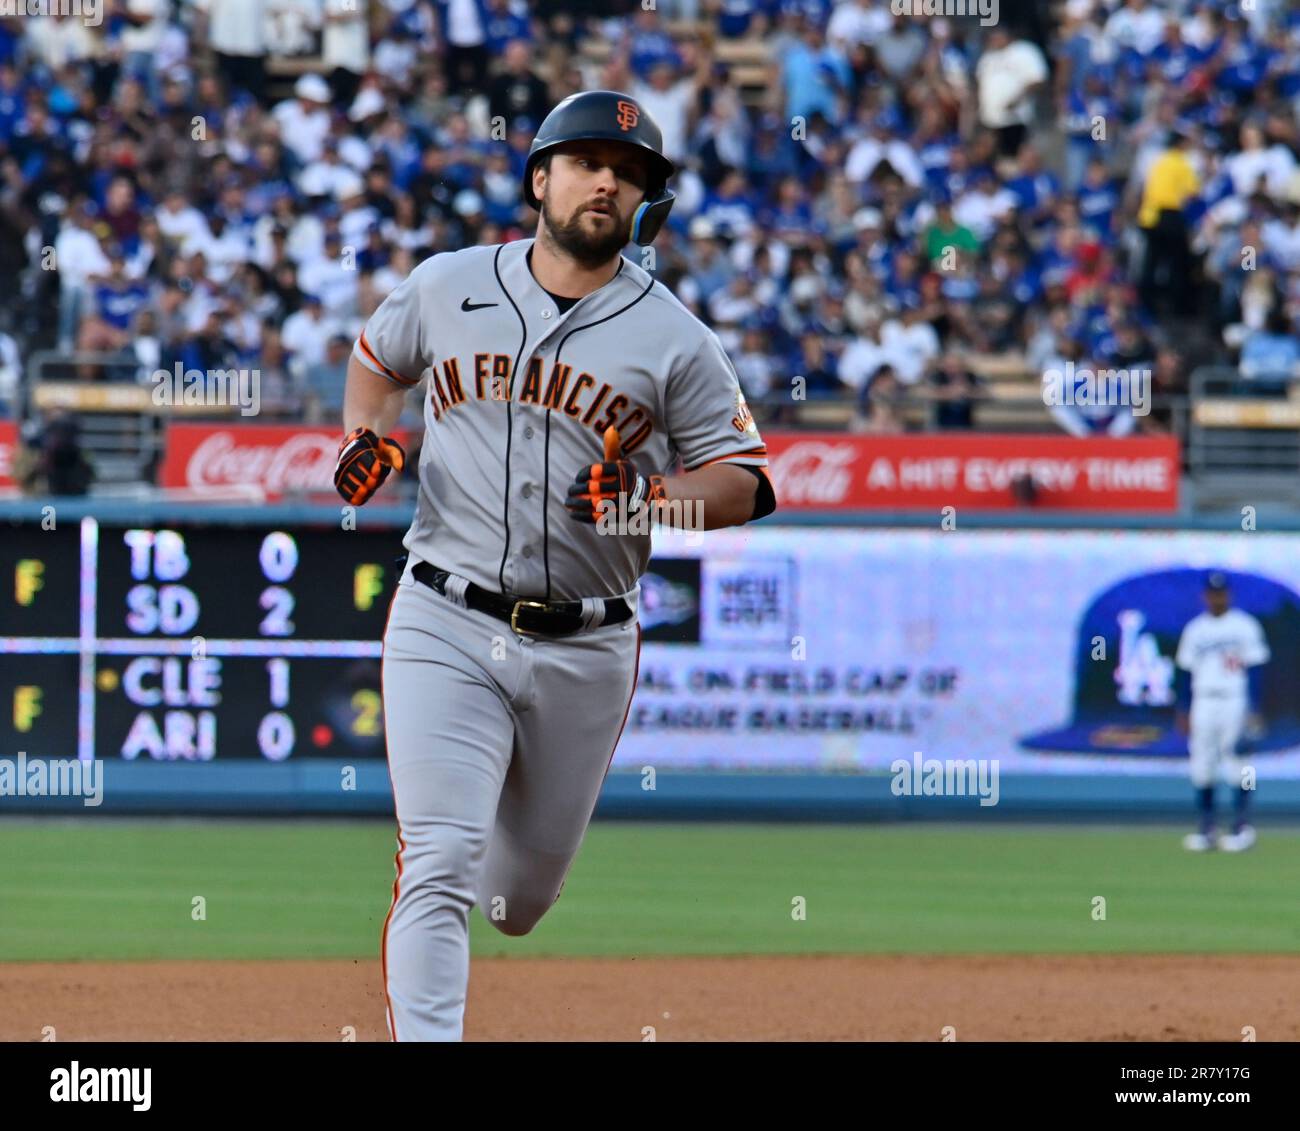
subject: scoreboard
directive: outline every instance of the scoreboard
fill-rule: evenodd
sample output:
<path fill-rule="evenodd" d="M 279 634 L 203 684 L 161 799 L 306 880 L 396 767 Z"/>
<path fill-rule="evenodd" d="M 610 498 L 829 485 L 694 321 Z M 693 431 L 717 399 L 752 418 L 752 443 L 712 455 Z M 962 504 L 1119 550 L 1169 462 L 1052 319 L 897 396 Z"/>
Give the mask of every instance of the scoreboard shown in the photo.
<path fill-rule="evenodd" d="M 32 525 L 6 527 L 0 539 L 0 755 L 168 761 L 384 757 L 380 671 L 381 643 L 389 601 L 401 571 L 401 532 L 302 528 L 292 530 L 181 523 L 155 526 L 110 525 L 89 517 L 49 531 Z"/>

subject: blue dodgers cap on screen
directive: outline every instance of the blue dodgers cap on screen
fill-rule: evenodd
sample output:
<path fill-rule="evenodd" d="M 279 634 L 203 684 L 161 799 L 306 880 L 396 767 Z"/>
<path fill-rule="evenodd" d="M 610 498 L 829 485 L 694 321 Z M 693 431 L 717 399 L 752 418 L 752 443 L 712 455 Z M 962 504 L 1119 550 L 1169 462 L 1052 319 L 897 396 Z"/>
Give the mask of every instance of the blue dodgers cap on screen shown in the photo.
<path fill-rule="evenodd" d="M 1295 672 L 1300 669 L 1300 595 L 1284 584 L 1253 574 L 1188 568 L 1149 573 L 1123 580 L 1098 596 L 1082 615 L 1075 651 L 1075 693 L 1073 721 L 1064 727 L 1024 737 L 1019 742 L 1026 749 L 1046 752 L 1179 757 L 1187 756 L 1187 740 L 1175 729 L 1175 656 L 1183 627 L 1204 609 L 1203 594 L 1212 577 L 1233 591 L 1235 605 L 1259 619 L 1271 651 L 1271 661 L 1262 667 L 1259 706 L 1267 728 L 1260 738 L 1241 744 L 1242 752 L 1277 751 L 1300 745 L 1300 699 L 1295 690 Z"/>
<path fill-rule="evenodd" d="M 1212 591 L 1227 591 L 1230 587 L 1227 577 L 1223 572 L 1215 571 L 1208 574 L 1205 581 L 1205 589 Z"/>

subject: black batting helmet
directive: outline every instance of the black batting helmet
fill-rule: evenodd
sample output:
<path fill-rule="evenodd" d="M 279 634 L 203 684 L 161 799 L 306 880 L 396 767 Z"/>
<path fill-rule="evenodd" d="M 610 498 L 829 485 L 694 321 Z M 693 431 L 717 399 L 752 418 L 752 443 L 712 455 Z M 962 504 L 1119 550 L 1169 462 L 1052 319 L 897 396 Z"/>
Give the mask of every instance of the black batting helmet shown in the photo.
<path fill-rule="evenodd" d="M 635 147 L 646 155 L 649 172 L 645 197 L 633 217 L 629 238 L 642 246 L 651 243 L 669 214 L 676 196 L 664 186 L 675 170 L 673 163 L 663 155 L 662 132 L 647 111 L 631 96 L 613 91 L 589 91 L 572 95 L 560 102 L 544 119 L 531 145 L 525 168 L 523 190 L 525 200 L 535 209 L 541 207 L 532 189 L 532 172 L 544 153 L 564 143 L 579 140 L 595 140 L 617 142 Z"/>

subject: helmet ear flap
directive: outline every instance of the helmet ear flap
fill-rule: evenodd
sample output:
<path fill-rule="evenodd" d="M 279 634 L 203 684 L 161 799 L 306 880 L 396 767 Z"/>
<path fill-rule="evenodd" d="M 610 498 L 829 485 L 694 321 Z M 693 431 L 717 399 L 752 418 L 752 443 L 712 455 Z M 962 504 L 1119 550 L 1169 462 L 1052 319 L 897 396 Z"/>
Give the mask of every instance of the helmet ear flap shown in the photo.
<path fill-rule="evenodd" d="M 630 231 L 630 240 L 641 246 L 649 246 L 656 237 L 667 219 L 675 201 L 675 194 L 665 188 L 655 197 L 642 202 L 633 215 Z"/>

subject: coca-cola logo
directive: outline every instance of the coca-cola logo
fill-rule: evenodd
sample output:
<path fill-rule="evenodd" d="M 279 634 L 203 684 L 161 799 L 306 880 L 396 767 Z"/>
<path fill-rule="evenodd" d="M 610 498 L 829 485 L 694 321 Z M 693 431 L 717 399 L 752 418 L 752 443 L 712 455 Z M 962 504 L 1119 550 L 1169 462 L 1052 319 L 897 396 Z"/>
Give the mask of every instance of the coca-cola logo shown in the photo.
<path fill-rule="evenodd" d="M 331 488 L 333 470 L 337 455 L 337 440 L 328 433 L 301 432 L 280 441 L 241 444 L 234 433 L 227 431 L 217 431 L 206 437 L 190 455 L 185 472 L 186 484 L 192 488 L 255 484 L 272 494 L 300 491 L 325 491 Z"/>
<path fill-rule="evenodd" d="M 844 502 L 849 493 L 852 480 L 852 466 L 857 454 L 853 444 L 817 441 L 798 441 L 771 459 L 771 474 L 778 498 L 785 504 L 836 505 Z"/>

